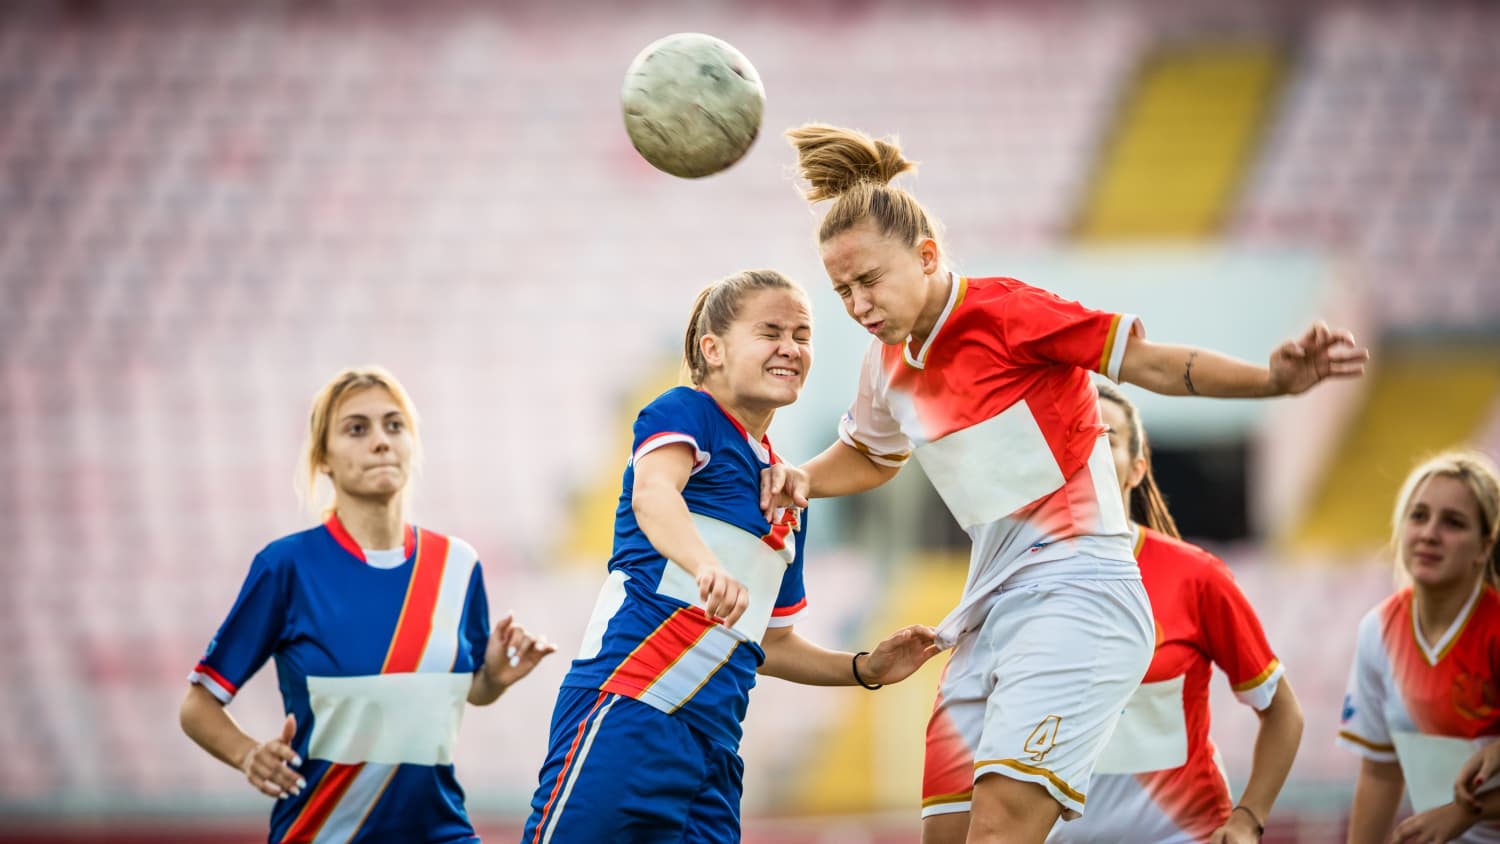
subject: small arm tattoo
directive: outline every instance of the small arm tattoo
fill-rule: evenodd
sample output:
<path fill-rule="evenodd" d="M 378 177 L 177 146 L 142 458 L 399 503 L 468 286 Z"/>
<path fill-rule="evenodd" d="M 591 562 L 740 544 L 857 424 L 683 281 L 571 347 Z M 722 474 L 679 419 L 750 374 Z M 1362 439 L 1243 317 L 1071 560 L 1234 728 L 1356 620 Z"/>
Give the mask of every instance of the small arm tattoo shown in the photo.
<path fill-rule="evenodd" d="M 1191 351 L 1187 359 L 1183 379 L 1187 392 L 1191 395 L 1199 395 L 1191 377 L 1191 368 L 1198 351 Z"/>

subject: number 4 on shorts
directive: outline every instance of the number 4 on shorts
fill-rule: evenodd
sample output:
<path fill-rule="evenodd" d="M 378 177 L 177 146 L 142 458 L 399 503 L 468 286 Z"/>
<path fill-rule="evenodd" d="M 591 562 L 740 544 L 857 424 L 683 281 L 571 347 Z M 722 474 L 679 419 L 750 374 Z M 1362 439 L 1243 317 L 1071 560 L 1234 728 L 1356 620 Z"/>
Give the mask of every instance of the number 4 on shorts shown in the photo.
<path fill-rule="evenodd" d="M 1023 747 L 1025 751 L 1031 754 L 1030 760 L 1034 762 L 1042 762 L 1047 754 L 1053 749 L 1057 741 L 1057 735 L 1061 720 L 1060 716 L 1050 715 L 1041 721 L 1028 737 Z"/>

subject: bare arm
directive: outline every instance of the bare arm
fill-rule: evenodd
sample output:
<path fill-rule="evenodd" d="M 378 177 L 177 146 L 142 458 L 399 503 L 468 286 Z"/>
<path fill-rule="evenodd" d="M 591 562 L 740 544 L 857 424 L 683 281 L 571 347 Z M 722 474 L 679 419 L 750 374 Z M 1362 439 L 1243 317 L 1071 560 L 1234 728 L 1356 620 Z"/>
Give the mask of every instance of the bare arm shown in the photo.
<path fill-rule="evenodd" d="M 1233 812 L 1223 828 L 1210 839 L 1216 844 L 1221 841 L 1258 840 L 1252 821 L 1264 823 L 1291 769 L 1302 735 L 1304 721 L 1300 705 L 1289 683 L 1283 676 L 1269 705 L 1256 713 L 1260 720 L 1249 778 L 1238 803 L 1244 810 Z"/>
<path fill-rule="evenodd" d="M 1194 395 L 1229 398 L 1253 398 L 1299 394 L 1326 379 L 1356 377 L 1363 374 L 1369 351 L 1357 346 L 1352 335 L 1345 331 L 1334 331 L 1317 322 L 1302 337 L 1284 342 L 1271 353 L 1268 366 L 1254 365 L 1207 349 L 1153 343 L 1134 333 L 1128 338 L 1119 379 L 1163 395 Z"/>
<path fill-rule="evenodd" d="M 777 507 L 807 507 L 810 498 L 828 498 L 854 494 L 876 488 L 893 478 L 899 471 L 899 467 L 892 467 L 877 463 L 865 454 L 839 440 L 800 468 L 779 462 L 762 471 L 760 506 L 767 519 L 771 519 Z"/>
<path fill-rule="evenodd" d="M 850 652 L 828 650 L 798 635 L 792 627 L 774 627 L 767 630 L 762 642 L 767 657 L 757 672 L 801 684 L 823 686 L 857 685 L 854 668 L 857 659 L 859 677 L 869 684 L 895 683 L 906 678 L 938 652 L 934 629 L 915 624 L 900 630 L 880 643 L 873 652 L 856 657 Z"/>
<path fill-rule="evenodd" d="M 296 731 L 295 718 L 289 714 L 278 739 L 261 743 L 244 732 L 216 697 L 201 686 L 193 683 L 180 706 L 179 720 L 184 733 L 212 756 L 230 766 L 242 771 L 253 786 L 269 796 L 280 797 L 299 794 L 306 782 L 290 766 L 300 765 L 302 761 L 290 746 Z"/>
<path fill-rule="evenodd" d="M 808 477 L 807 498 L 823 498 L 840 497 L 870 490 L 879 487 L 894 477 L 899 471 L 899 467 L 891 467 L 879 464 L 863 453 L 840 440 L 835 442 L 826 450 L 802 466 Z"/>
<path fill-rule="evenodd" d="M 738 620 L 748 606 L 748 591 L 727 573 L 697 531 L 681 492 L 691 476 L 694 457 L 692 448 L 683 442 L 657 448 L 635 461 L 632 494 L 632 508 L 640 528 L 652 544 L 662 555 L 695 577 L 707 613 L 712 617 L 721 617 L 731 626 Z"/>
<path fill-rule="evenodd" d="M 1346 844 L 1382 844 L 1390 835 L 1394 818 L 1402 797 L 1404 779 L 1399 763 L 1376 762 L 1365 758 L 1362 763 L 1351 807 L 1350 823 Z"/>

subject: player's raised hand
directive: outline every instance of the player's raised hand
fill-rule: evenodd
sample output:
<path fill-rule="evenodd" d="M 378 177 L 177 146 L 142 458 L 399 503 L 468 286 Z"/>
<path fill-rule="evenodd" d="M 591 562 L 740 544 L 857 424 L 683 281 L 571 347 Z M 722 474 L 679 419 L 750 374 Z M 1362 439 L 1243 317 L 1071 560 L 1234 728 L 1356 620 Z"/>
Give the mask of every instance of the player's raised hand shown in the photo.
<path fill-rule="evenodd" d="M 1325 379 L 1358 377 L 1364 373 L 1369 356 L 1368 349 L 1358 346 L 1351 332 L 1331 330 L 1324 322 L 1315 322 L 1300 338 L 1286 341 L 1273 351 L 1269 364 L 1274 394 L 1293 395 L 1304 392 Z"/>
<path fill-rule="evenodd" d="M 542 636 L 529 632 L 522 625 L 515 623 L 513 612 L 507 612 L 495 626 L 487 642 L 482 670 L 494 687 L 502 690 L 523 678 L 532 671 L 541 660 L 556 650 L 556 646 Z"/>
<path fill-rule="evenodd" d="M 767 521 L 774 521 L 776 509 L 780 507 L 791 507 L 804 508 L 808 506 L 808 496 L 810 489 L 810 481 L 806 472 L 799 468 L 785 463 L 778 462 L 763 470 L 761 474 L 761 490 L 760 505 Z"/>
<path fill-rule="evenodd" d="M 877 684 L 895 683 L 907 678 L 941 650 L 936 640 L 936 629 L 923 625 L 912 625 L 897 631 L 877 645 L 875 649 L 865 657 L 859 668 L 859 676 L 868 683 Z"/>
<path fill-rule="evenodd" d="M 733 626 L 743 614 L 748 606 L 749 597 L 747 588 L 717 565 L 700 567 L 696 580 L 700 593 L 700 597 L 705 603 L 705 611 L 711 618 L 722 619 L 727 626 Z"/>
<path fill-rule="evenodd" d="M 289 713 L 278 738 L 263 742 L 247 751 L 240 766 L 251 785 L 266 795 L 283 799 L 300 794 L 301 790 L 306 787 L 306 782 L 292 766 L 301 766 L 302 761 L 291 747 L 296 731 L 296 720 L 294 715 Z"/>

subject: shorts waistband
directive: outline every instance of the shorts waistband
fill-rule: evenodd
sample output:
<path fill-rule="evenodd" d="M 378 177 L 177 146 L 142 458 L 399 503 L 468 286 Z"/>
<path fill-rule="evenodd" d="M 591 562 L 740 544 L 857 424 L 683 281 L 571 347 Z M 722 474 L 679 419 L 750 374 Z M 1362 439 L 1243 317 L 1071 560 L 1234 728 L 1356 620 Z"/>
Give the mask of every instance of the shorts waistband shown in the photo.
<path fill-rule="evenodd" d="M 1018 586 L 1047 581 L 1140 581 L 1141 577 L 1138 565 L 1134 560 L 1125 561 L 1089 556 L 1078 556 L 1061 560 L 1041 561 L 1021 568 L 1005 580 L 998 591 L 1003 592 Z"/>

